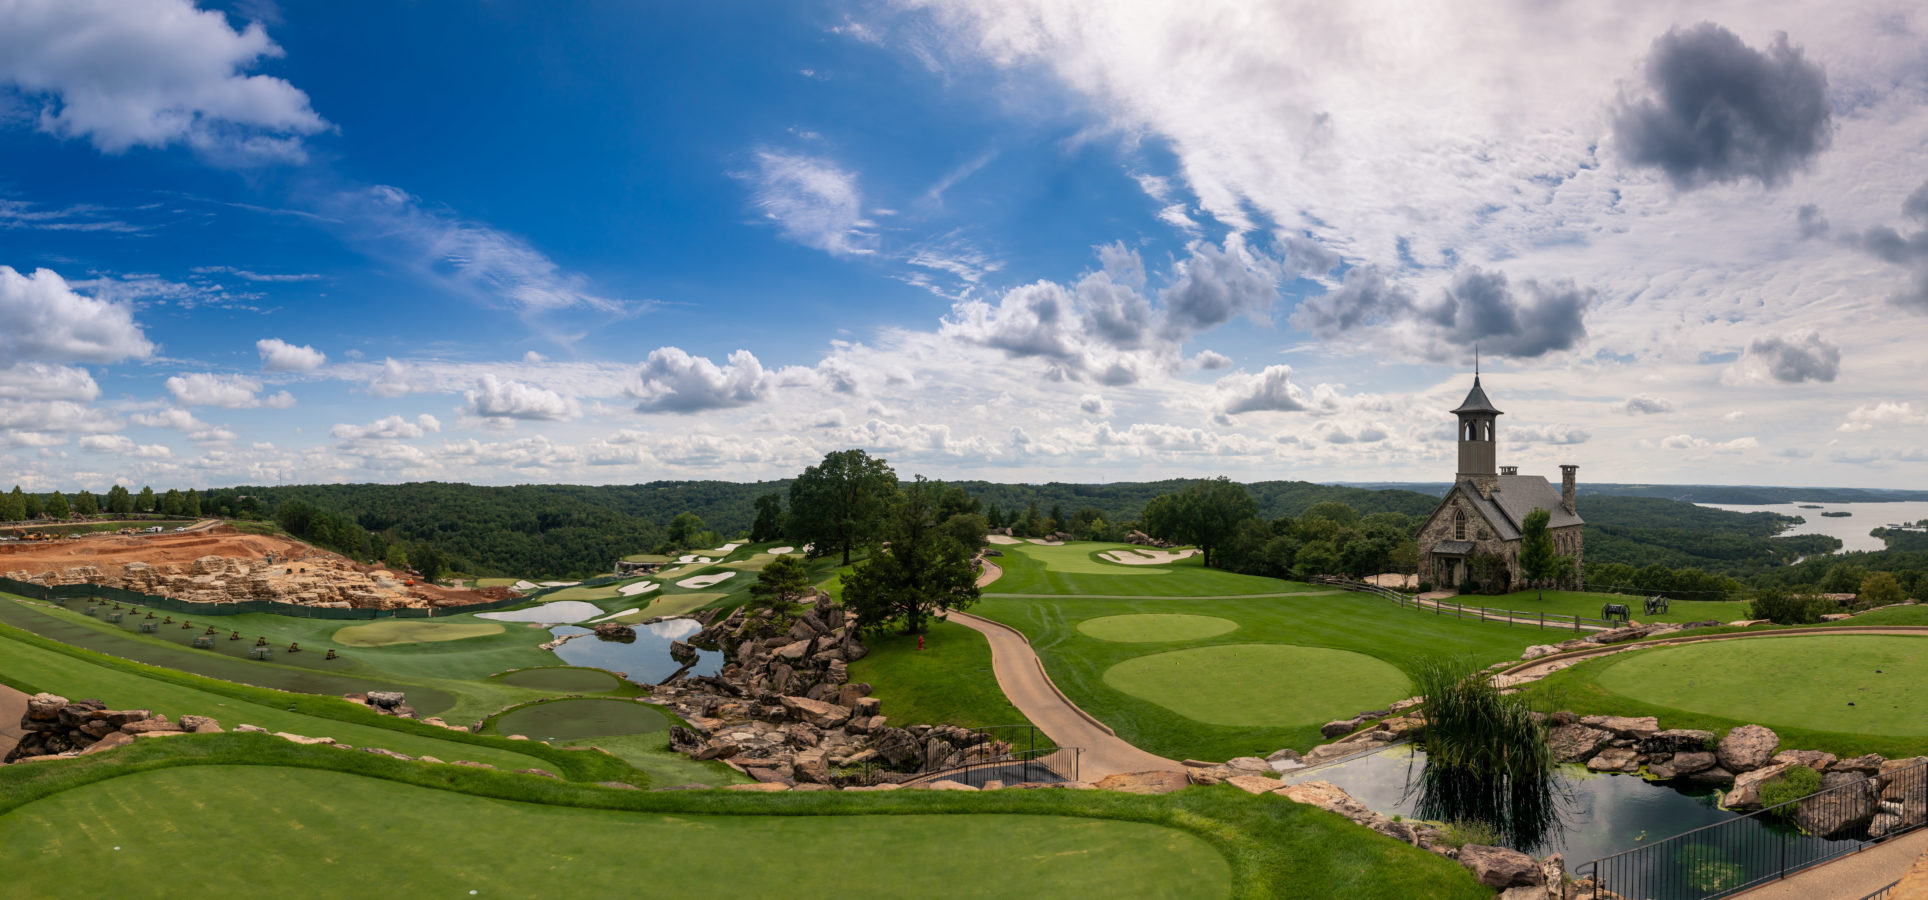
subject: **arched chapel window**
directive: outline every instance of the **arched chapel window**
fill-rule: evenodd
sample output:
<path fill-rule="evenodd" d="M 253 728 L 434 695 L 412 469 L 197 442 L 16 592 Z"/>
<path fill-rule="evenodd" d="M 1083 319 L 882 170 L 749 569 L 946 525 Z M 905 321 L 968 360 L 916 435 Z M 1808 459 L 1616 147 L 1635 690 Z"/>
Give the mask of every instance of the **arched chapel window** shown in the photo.
<path fill-rule="evenodd" d="M 1467 518 L 1463 510 L 1456 509 L 1454 515 L 1453 531 L 1455 540 L 1465 540 L 1467 533 Z"/>

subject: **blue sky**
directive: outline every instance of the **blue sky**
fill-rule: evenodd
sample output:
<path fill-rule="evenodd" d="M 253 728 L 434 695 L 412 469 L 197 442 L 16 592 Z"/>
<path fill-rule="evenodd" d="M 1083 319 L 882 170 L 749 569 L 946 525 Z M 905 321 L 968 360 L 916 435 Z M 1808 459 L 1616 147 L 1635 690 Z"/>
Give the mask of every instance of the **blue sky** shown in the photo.
<path fill-rule="evenodd" d="M 590 4 L 196 4 L 185 0 L 15 0 L 0 7 L 0 466 L 29 488 L 435 479 L 497 483 L 780 478 L 844 446 L 871 449 L 909 473 L 1008 480 L 1116 480 L 1225 473 L 1242 479 L 1439 480 L 1451 473 L 1449 409 L 1466 390 L 1475 345 L 1501 408 L 1504 461 L 1538 472 L 1570 460 L 1592 479 L 1920 486 L 1928 426 L 1919 338 L 1928 319 L 1928 16 L 1908 4 L 1633 4 L 1605 13 L 1500 3 L 1474 23 L 1450 9 L 1202 2 L 1089 5 L 1045 2 Z"/>

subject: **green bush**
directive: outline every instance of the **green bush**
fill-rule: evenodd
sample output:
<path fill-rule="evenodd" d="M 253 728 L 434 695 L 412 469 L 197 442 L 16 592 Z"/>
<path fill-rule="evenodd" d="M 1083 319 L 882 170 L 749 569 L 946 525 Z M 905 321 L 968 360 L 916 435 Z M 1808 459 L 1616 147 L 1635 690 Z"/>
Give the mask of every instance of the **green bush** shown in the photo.
<path fill-rule="evenodd" d="M 1822 788 L 1822 776 L 1814 769 L 1801 765 L 1789 767 L 1782 775 L 1763 784 L 1760 789 L 1760 797 L 1763 808 L 1770 808 L 1814 794 Z M 1789 806 L 1780 814 L 1791 817 L 1796 807 Z"/>
<path fill-rule="evenodd" d="M 1821 597 L 1791 593 L 1777 589 L 1763 590 L 1748 606 L 1748 617 L 1754 619 L 1767 619 L 1779 625 L 1815 624 L 1821 621 L 1823 615 L 1837 610 L 1833 602 Z"/>

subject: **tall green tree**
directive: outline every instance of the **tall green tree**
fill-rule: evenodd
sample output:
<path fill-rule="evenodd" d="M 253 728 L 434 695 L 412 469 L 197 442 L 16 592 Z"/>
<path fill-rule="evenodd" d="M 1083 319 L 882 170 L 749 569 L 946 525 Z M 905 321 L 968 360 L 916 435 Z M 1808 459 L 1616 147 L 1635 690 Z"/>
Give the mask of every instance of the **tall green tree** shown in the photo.
<path fill-rule="evenodd" d="M 1868 606 L 1886 606 L 1900 603 L 1908 596 L 1892 573 L 1886 572 L 1877 572 L 1865 578 L 1859 587 L 1857 603 Z"/>
<path fill-rule="evenodd" d="M 441 551 L 431 546 L 421 546 L 416 549 L 412 559 L 415 568 L 427 582 L 436 582 L 448 569 L 448 557 Z"/>
<path fill-rule="evenodd" d="M 756 516 L 750 531 L 750 542 L 759 543 L 778 540 L 783 535 L 783 512 L 781 495 L 775 492 L 758 496 L 755 502 Z"/>
<path fill-rule="evenodd" d="M 676 516 L 665 529 L 665 541 L 677 549 L 689 549 L 694 541 L 706 530 L 705 522 L 694 513 L 685 511 Z"/>
<path fill-rule="evenodd" d="M 1065 530 L 1066 522 L 1060 505 L 1054 503 L 1051 508 L 1048 519 L 1045 525 L 1045 530 L 1049 533 L 1055 533 Z"/>
<path fill-rule="evenodd" d="M 919 476 L 890 503 L 883 531 L 889 549 L 872 555 L 844 579 L 843 604 L 857 615 L 861 628 L 875 633 L 901 621 L 903 634 L 923 634 L 931 617 L 970 606 L 978 600 L 977 572 L 972 560 L 977 548 L 965 545 L 938 517 L 936 502 L 937 485 Z"/>
<path fill-rule="evenodd" d="M 756 610 L 770 610 L 774 615 L 755 630 L 766 636 L 786 631 L 796 618 L 802 599 L 811 588 L 808 570 L 802 557 L 786 554 L 775 558 L 759 573 L 757 581 L 750 586 L 751 607 Z"/>
<path fill-rule="evenodd" d="M 83 490 L 76 495 L 73 503 L 74 511 L 84 516 L 94 516 L 100 512 L 98 498 L 91 491 Z"/>
<path fill-rule="evenodd" d="M 819 465 L 807 468 L 790 486 L 791 536 L 800 543 L 812 545 L 817 556 L 840 551 L 843 565 L 850 565 L 852 549 L 875 541 L 890 499 L 896 492 L 896 475 L 884 459 L 871 457 L 860 448 L 829 453 Z"/>
<path fill-rule="evenodd" d="M 1550 515 L 1548 510 L 1536 508 L 1527 515 L 1522 523 L 1522 538 L 1519 561 L 1523 576 L 1537 587 L 1538 599 L 1543 600 L 1546 581 L 1562 579 L 1571 571 L 1572 560 L 1558 554 L 1549 529 Z"/>
<path fill-rule="evenodd" d="M 46 502 L 46 514 L 51 518 L 57 520 L 65 520 L 69 518 L 72 512 L 70 503 L 60 491 L 56 490 L 50 496 Z"/>
<path fill-rule="evenodd" d="M 988 527 L 992 529 L 1005 528 L 1004 515 L 996 503 L 990 504 L 986 518 Z"/>
<path fill-rule="evenodd" d="M 134 512 L 149 513 L 156 511 L 158 503 L 156 496 L 151 486 L 144 486 L 134 502 Z"/>
<path fill-rule="evenodd" d="M 1181 543 L 1198 545 L 1202 552 L 1204 565 L 1211 566 L 1213 551 L 1236 533 L 1240 522 L 1257 515 L 1257 504 L 1243 485 L 1221 477 L 1195 482 L 1179 492 L 1160 496 L 1147 504 L 1144 514 L 1146 529 L 1152 536 Z"/>
<path fill-rule="evenodd" d="M 197 489 L 191 489 L 184 495 L 183 508 L 186 515 L 192 517 L 199 517 L 202 513 L 202 498 Z"/>
<path fill-rule="evenodd" d="M 160 499 L 159 510 L 164 516 L 177 517 L 186 515 L 186 507 L 184 495 L 177 489 L 169 489 Z"/>
<path fill-rule="evenodd" d="M 23 490 L 16 484 L 10 493 L 0 498 L 0 520 L 11 521 L 19 521 L 26 518 L 26 506 Z"/>
<path fill-rule="evenodd" d="M 42 517 L 45 511 L 44 500 L 36 493 L 26 493 L 24 497 L 24 518 L 28 520 L 36 520 Z"/>
<path fill-rule="evenodd" d="M 115 485 L 109 489 L 107 497 L 107 511 L 111 514 L 119 516 L 130 514 L 134 508 L 134 501 L 132 495 L 124 486 Z"/>

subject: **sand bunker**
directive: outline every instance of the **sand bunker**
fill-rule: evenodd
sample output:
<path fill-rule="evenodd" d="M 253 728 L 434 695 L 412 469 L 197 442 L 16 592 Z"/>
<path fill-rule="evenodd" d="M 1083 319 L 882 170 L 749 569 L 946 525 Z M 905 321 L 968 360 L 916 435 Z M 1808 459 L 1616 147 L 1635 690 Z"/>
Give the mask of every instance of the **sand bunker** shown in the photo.
<path fill-rule="evenodd" d="M 986 535 L 986 539 L 989 543 L 1003 545 L 1013 545 L 1023 543 L 1020 539 L 1009 536 L 996 534 Z"/>
<path fill-rule="evenodd" d="M 592 620 L 592 623 L 598 623 L 616 619 L 623 616 L 634 614 L 640 611 L 640 608 L 631 608 Z"/>
<path fill-rule="evenodd" d="M 1047 546 L 1061 546 L 1065 543 L 1061 541 L 1042 539 L 1030 539 L 1030 543 Z"/>
<path fill-rule="evenodd" d="M 715 559 L 695 554 L 685 554 L 675 561 L 680 564 L 707 564 L 715 562 Z"/>
<path fill-rule="evenodd" d="M 633 596 L 649 592 L 660 587 L 659 583 L 651 582 L 638 582 L 618 587 L 618 594 L 624 596 Z"/>
<path fill-rule="evenodd" d="M 511 585 L 514 590 L 521 591 L 532 591 L 537 589 L 538 585 L 525 580 L 520 580 Z"/>
<path fill-rule="evenodd" d="M 554 588 L 576 586 L 581 582 L 573 581 L 546 581 L 539 583 L 539 587 L 547 587 Z"/>
<path fill-rule="evenodd" d="M 729 543 L 710 551 L 705 551 L 706 554 L 719 557 L 727 555 L 742 546 L 740 543 Z"/>
<path fill-rule="evenodd" d="M 773 555 L 780 555 L 789 554 L 795 552 L 795 548 L 791 546 L 773 547 L 768 552 Z"/>
<path fill-rule="evenodd" d="M 580 601 L 557 601 L 525 609 L 495 612 L 478 613 L 476 617 L 500 621 L 574 624 L 601 615 L 603 610 L 592 604 Z"/>
<path fill-rule="evenodd" d="M 737 572 L 724 572 L 707 575 L 702 575 L 679 581 L 677 586 L 690 589 L 701 589 L 710 587 L 735 576 Z"/>
<path fill-rule="evenodd" d="M 1098 555 L 1102 558 L 1111 562 L 1127 565 L 1163 565 L 1187 558 L 1198 553 L 1198 549 L 1189 549 L 1181 551 L 1173 551 L 1138 549 L 1108 551 Z"/>

